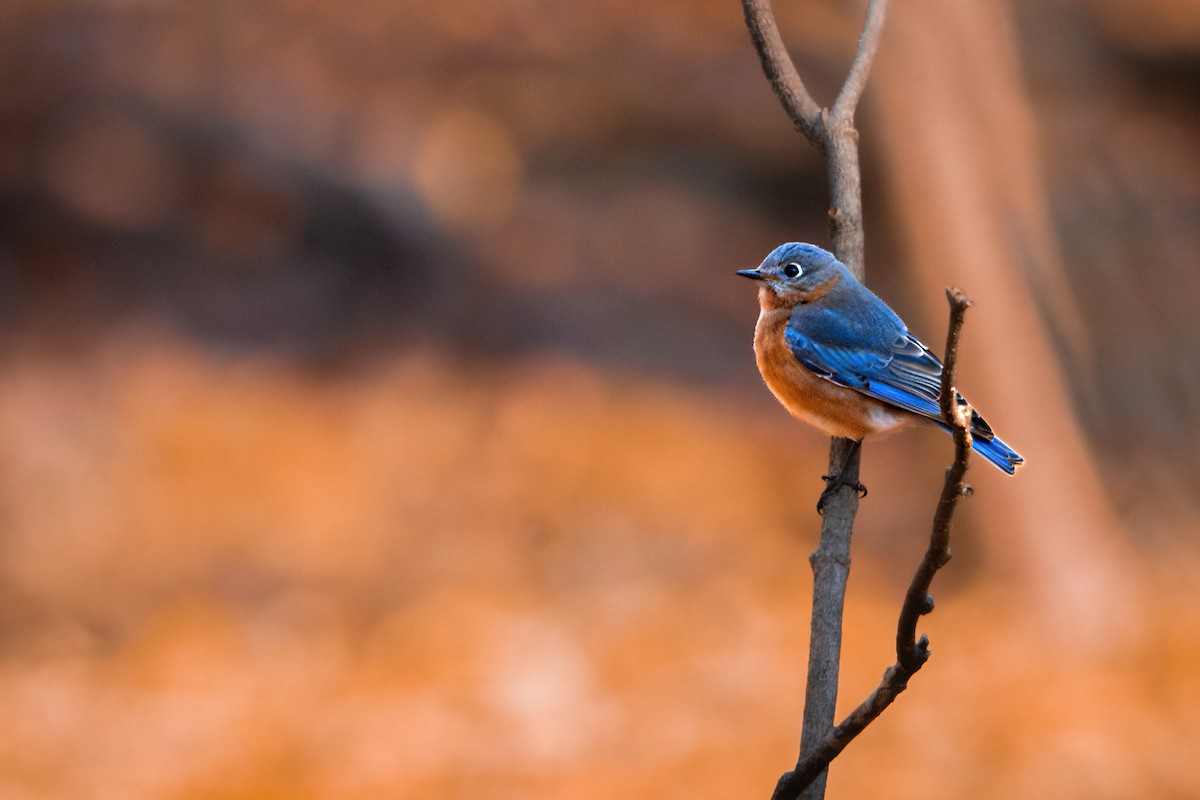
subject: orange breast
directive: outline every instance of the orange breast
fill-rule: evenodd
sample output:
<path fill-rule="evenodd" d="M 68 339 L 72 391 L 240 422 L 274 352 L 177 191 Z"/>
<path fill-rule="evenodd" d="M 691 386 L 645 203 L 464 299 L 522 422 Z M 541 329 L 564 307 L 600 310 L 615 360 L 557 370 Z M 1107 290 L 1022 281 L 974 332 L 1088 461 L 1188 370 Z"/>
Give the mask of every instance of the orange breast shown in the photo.
<path fill-rule="evenodd" d="M 830 435 L 860 440 L 868 434 L 882 432 L 905 424 L 909 415 L 878 400 L 820 377 L 800 363 L 793 354 L 784 336 L 790 309 L 779 307 L 762 311 L 755 332 L 755 352 L 759 369 L 769 389 L 791 414 Z"/>

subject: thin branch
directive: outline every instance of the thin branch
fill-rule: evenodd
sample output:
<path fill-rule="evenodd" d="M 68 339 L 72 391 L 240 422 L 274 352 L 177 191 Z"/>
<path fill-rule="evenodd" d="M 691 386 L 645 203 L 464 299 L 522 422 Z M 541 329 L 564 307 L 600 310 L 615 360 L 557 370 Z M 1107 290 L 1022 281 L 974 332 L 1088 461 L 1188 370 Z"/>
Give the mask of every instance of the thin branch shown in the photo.
<path fill-rule="evenodd" d="M 955 461 L 947 468 L 942 492 L 933 521 L 929 546 L 911 581 L 898 621 L 896 646 L 897 662 L 888 667 L 876 689 L 836 726 L 810 754 L 799 762 L 794 770 L 783 775 L 777 785 L 771 800 L 793 800 L 820 776 L 849 743 L 883 712 L 907 686 L 910 679 L 930 657 L 927 637 L 923 634 L 917 640 L 915 631 L 919 617 L 932 611 L 935 605 L 928 591 L 935 573 L 950 560 L 951 553 L 949 545 L 952 520 L 959 498 L 970 494 L 970 488 L 963 480 L 968 467 L 971 448 L 970 409 L 955 390 L 959 343 L 966 311 L 973 303 L 958 289 L 947 289 L 950 316 L 941 386 L 940 405 L 944 421 L 952 428 L 955 445 Z"/>
<path fill-rule="evenodd" d="M 970 489 L 963 480 L 971 447 L 970 410 L 955 388 L 959 340 L 966 310 L 973 304 L 958 288 L 947 288 L 947 298 L 951 308 L 945 357 L 941 382 L 939 403 L 943 418 L 952 430 L 956 451 L 955 461 L 947 470 L 940 499 L 935 514 L 929 547 L 909 587 L 899 620 L 896 643 L 898 662 L 913 673 L 929 658 L 928 641 L 924 636 L 916 640 L 916 627 L 919 617 L 933 610 L 933 601 L 928 590 L 935 573 L 951 559 L 949 541 L 952 517 L 959 498 L 969 493 Z"/>
<path fill-rule="evenodd" d="M 804 760 L 816 746 L 824 740 L 834 725 L 839 680 L 844 601 L 847 588 L 851 557 L 851 537 L 859 499 L 858 491 L 848 484 L 857 482 L 861 449 L 853 440 L 834 437 L 830 447 L 830 475 L 840 470 L 847 484 L 832 494 L 825 506 L 818 548 L 810 555 L 813 583 L 808 665 L 798 761 Z M 820 780 L 809 788 L 810 799 L 818 800 L 824 796 L 823 775 Z"/>
<path fill-rule="evenodd" d="M 857 134 L 853 126 L 853 115 L 869 73 L 882 26 L 887 0 L 870 0 L 850 72 L 837 100 L 838 117 L 832 121 L 807 90 L 784 45 L 769 0 L 742 0 L 746 23 L 768 79 L 794 125 L 825 155 L 830 182 L 830 229 L 834 252 L 860 281 L 864 279 L 864 241 Z M 810 559 L 814 576 L 807 685 L 798 763 L 804 763 L 833 730 L 839 675 L 844 601 L 850 563 L 850 541 L 858 504 L 858 492 L 848 485 L 833 493 L 825 505 L 820 544 Z M 830 473 L 844 468 L 844 476 L 856 482 L 860 455 L 851 441 L 834 437 L 830 447 Z M 806 799 L 824 798 L 824 776 L 822 771 L 805 792 Z"/>
<path fill-rule="evenodd" d="M 746 24 L 760 58 L 764 72 L 796 128 L 815 146 L 823 152 L 826 147 L 826 136 L 822 109 L 807 90 L 784 44 L 769 0 L 742 0 Z"/>
<path fill-rule="evenodd" d="M 859 38 L 854 59 L 847 78 L 831 110 L 831 116 L 839 122 L 851 122 L 871 69 L 882 31 L 887 8 L 887 0 L 870 0 L 867 8 L 865 22 Z"/>

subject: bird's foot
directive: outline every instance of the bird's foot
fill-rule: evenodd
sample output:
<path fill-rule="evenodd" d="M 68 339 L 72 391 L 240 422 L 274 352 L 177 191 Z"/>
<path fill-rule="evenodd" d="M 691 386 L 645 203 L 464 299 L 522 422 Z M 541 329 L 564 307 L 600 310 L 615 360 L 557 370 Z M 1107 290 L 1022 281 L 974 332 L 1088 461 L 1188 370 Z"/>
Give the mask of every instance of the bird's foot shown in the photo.
<path fill-rule="evenodd" d="M 827 474 L 821 476 L 826 482 L 826 487 L 820 496 L 817 505 L 817 512 L 823 515 L 825 505 L 836 491 L 844 486 L 852 487 L 858 494 L 860 498 L 867 496 L 868 491 L 866 486 L 859 481 L 847 479 L 842 472 L 832 475 Z"/>

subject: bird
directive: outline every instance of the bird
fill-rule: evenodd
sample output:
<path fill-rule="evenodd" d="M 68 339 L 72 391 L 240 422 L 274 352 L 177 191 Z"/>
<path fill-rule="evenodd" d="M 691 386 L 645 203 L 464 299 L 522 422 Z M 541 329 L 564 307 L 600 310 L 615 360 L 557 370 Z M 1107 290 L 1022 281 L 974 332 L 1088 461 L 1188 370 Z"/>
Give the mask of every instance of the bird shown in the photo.
<path fill-rule="evenodd" d="M 781 404 L 794 416 L 832 436 L 848 438 L 855 443 L 846 457 L 846 464 L 865 437 L 926 420 L 948 431 L 939 406 L 943 365 L 884 301 L 863 285 L 835 255 L 811 243 L 789 242 L 776 247 L 757 268 L 738 270 L 736 274 L 759 282 L 760 312 L 753 337 L 756 361 L 765 383 Z M 985 420 L 972 408 L 969 416 L 973 450 L 1002 471 L 1012 476 L 1025 459 L 997 436 Z M 866 490 L 861 484 L 845 480 L 840 473 L 824 477 L 828 484 L 817 507 L 820 511 L 831 492 L 842 485 L 851 485 L 865 496 Z M 965 399 L 957 393 L 956 402 L 965 406 Z"/>

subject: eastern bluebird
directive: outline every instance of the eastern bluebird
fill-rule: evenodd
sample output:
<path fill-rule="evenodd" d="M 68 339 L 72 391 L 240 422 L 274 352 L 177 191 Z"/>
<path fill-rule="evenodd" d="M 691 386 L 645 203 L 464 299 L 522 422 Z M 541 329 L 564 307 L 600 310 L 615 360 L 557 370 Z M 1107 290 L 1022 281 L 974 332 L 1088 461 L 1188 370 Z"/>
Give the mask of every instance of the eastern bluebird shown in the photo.
<path fill-rule="evenodd" d="M 739 270 L 738 274 L 760 282 L 760 310 L 754 341 L 757 364 L 769 389 L 790 413 L 829 434 L 860 442 L 866 435 L 890 430 L 918 420 L 930 421 L 949 431 L 939 409 L 942 362 L 906 328 L 902 320 L 880 299 L 858 281 L 834 255 L 812 244 L 788 243 L 775 248 L 757 269 Z M 971 409 L 972 449 L 1005 472 L 1012 475 L 1024 459 L 996 436 L 986 421 Z M 840 486 L 841 476 L 829 479 Z"/>

